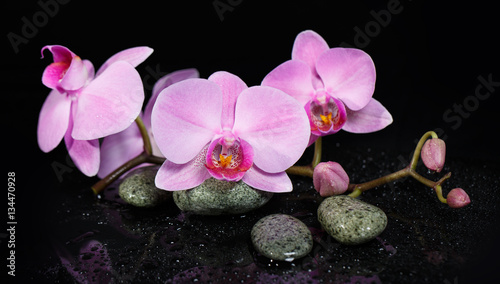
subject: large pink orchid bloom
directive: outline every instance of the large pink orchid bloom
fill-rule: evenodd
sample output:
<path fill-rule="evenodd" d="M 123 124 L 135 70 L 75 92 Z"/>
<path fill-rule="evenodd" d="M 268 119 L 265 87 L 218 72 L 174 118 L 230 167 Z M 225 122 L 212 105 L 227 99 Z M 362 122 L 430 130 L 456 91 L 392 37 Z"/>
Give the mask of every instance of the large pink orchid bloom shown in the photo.
<path fill-rule="evenodd" d="M 139 129 L 136 123 L 132 123 L 128 128 L 121 132 L 105 137 L 102 142 L 101 147 L 101 162 L 97 176 L 103 178 L 128 161 L 141 154 L 144 150 L 144 143 Z M 142 118 L 144 124 L 148 132 L 152 147 L 153 155 L 160 157 L 164 157 L 158 148 L 151 130 L 151 114 L 153 107 L 160 92 L 167 87 L 177 82 L 191 78 L 198 78 L 200 73 L 195 69 L 183 69 L 168 74 L 159 79 L 155 84 L 153 88 L 152 95 L 147 104 Z"/>
<path fill-rule="evenodd" d="M 302 105 L 279 89 L 263 86 L 248 87 L 240 78 L 232 74 L 223 71 L 212 74 L 208 79 L 188 79 L 172 85 L 161 92 L 152 111 L 152 128 L 157 144 L 167 160 L 160 168 L 156 177 L 156 186 L 166 190 L 185 190 L 197 186 L 210 177 L 230 181 L 242 181 L 257 189 L 273 192 L 287 192 L 292 190 L 291 181 L 284 171 L 298 160 L 307 146 L 310 130 L 307 115 Z"/>
<path fill-rule="evenodd" d="M 341 129 L 354 133 L 366 133 L 381 130 L 392 122 L 392 117 L 381 103 L 372 98 L 375 85 L 376 74 L 374 64 L 370 56 L 361 50 L 350 48 L 330 48 L 324 39 L 314 31 L 307 30 L 298 34 L 295 40 L 292 51 L 292 59 L 283 63 L 270 72 L 263 80 L 262 85 L 275 87 L 282 90 L 297 99 L 305 108 L 309 117 L 311 128 L 311 134 L 310 145 L 319 137 L 335 133 Z"/>
<path fill-rule="evenodd" d="M 94 76 L 94 67 L 90 61 L 81 59 L 67 48 L 59 45 L 50 45 L 42 48 L 42 59 L 44 50 L 48 50 L 52 53 L 54 62 L 45 69 L 42 76 L 42 83 L 52 89 L 42 107 L 39 117 L 37 134 L 39 147 L 45 152 L 53 150 L 64 139 L 67 148 L 70 156 L 77 167 L 81 172 L 89 176 L 97 174 L 99 166 L 99 144 L 98 139 L 124 130 L 131 124 L 140 113 L 144 97 L 142 81 L 135 67 L 142 62 L 154 51 L 148 47 L 135 47 L 117 53 L 105 62 Z"/>

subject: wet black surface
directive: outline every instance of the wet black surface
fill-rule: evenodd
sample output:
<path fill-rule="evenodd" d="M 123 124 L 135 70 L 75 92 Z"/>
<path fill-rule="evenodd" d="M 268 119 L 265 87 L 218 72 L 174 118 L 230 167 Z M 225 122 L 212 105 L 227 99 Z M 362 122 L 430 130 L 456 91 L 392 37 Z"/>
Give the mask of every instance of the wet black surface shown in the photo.
<path fill-rule="evenodd" d="M 172 201 L 154 209 L 135 208 L 120 201 L 116 187 L 109 188 L 100 196 L 94 196 L 89 187 L 96 180 L 82 177 L 76 172 L 55 190 L 46 190 L 34 209 L 35 215 L 28 234 L 20 234 L 23 246 L 18 248 L 18 281 L 24 279 L 39 283 L 66 283 L 76 282 L 99 283 L 111 281 L 118 283 L 170 283 L 213 282 L 252 283 L 256 282 L 299 283 L 343 282 L 350 283 L 468 283 L 496 273 L 490 269 L 499 263 L 488 261 L 498 247 L 496 235 L 499 215 L 500 187 L 498 168 L 492 164 L 472 160 L 452 159 L 446 162 L 444 172 L 452 171 L 454 176 L 443 185 L 445 194 L 454 187 L 463 187 L 468 193 L 472 201 L 468 207 L 456 210 L 439 202 L 432 190 L 409 178 L 365 192 L 360 198 L 384 210 L 388 216 L 388 227 L 379 237 L 363 245 L 349 246 L 339 244 L 321 229 L 316 217 L 316 209 L 322 199 L 313 189 L 311 178 L 292 176 L 295 190 L 288 194 L 277 194 L 264 207 L 244 215 L 224 216 L 198 216 L 181 212 Z M 289 214 L 303 221 L 313 233 L 314 247 L 306 257 L 289 262 L 275 262 L 259 255 L 251 245 L 250 231 L 255 221 L 274 212 Z M 400 164 L 395 153 L 371 149 L 353 149 L 338 144 L 332 152 L 349 174 L 352 182 L 363 182 L 399 169 Z M 426 173 L 429 178 L 436 180 L 443 175 Z M 421 165 L 417 168 L 425 173 L 425 167 Z"/>

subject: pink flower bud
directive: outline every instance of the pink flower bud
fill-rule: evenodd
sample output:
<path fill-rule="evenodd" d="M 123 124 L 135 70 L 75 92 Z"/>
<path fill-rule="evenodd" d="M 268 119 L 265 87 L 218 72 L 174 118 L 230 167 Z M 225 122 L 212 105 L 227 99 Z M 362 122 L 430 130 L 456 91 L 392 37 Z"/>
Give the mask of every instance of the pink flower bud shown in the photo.
<path fill-rule="evenodd" d="M 466 192 L 461 188 L 455 188 L 450 191 L 447 196 L 447 204 L 452 208 L 460 208 L 465 206 L 469 204 L 470 203 L 470 199 Z"/>
<path fill-rule="evenodd" d="M 427 168 L 434 171 L 439 172 L 441 171 L 444 165 L 445 161 L 446 148 L 445 143 L 442 139 L 437 138 L 433 138 L 426 141 L 422 148 L 421 153 L 422 160 Z"/>
<path fill-rule="evenodd" d="M 347 190 L 349 183 L 349 178 L 347 174 L 339 163 L 333 162 L 324 162 L 320 163 L 315 167 L 313 175 L 313 182 L 315 189 L 319 192 L 321 196 L 325 197 L 334 195 L 338 195 L 343 193 Z"/>

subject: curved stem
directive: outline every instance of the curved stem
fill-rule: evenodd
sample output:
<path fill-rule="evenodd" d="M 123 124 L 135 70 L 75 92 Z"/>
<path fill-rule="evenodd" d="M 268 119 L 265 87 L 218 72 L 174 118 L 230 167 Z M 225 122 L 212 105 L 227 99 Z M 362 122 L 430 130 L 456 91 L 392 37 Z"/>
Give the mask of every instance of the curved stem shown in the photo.
<path fill-rule="evenodd" d="M 311 164 L 313 169 L 321 162 L 322 150 L 322 137 L 320 136 L 315 142 L 313 159 Z"/>
<path fill-rule="evenodd" d="M 144 151 L 139 155 L 130 160 L 112 172 L 92 186 L 91 189 L 93 190 L 94 194 L 98 194 L 124 174 L 129 171 L 135 167 L 145 163 L 162 164 L 165 160 L 165 158 L 149 155 Z"/>
<path fill-rule="evenodd" d="M 306 165 L 308 166 L 293 166 L 289 168 L 285 171 L 287 174 L 298 175 L 306 176 L 312 178 L 314 170 L 311 165 Z"/>
<path fill-rule="evenodd" d="M 152 155 L 152 147 L 151 142 L 148 131 L 147 130 L 140 116 L 138 116 L 135 121 L 138 127 L 142 137 L 144 145 L 144 151 L 145 151 L 147 155 Z"/>
<path fill-rule="evenodd" d="M 311 164 L 306 166 L 292 166 L 285 171 L 287 174 L 300 175 L 309 177 L 313 178 L 314 168 L 321 162 L 322 148 L 322 137 L 317 137 L 319 138 L 315 141 L 314 148 L 314 152 Z"/>
<path fill-rule="evenodd" d="M 141 154 L 130 160 L 112 172 L 91 187 L 95 195 L 99 193 L 125 173 L 131 169 L 145 162 L 147 156 L 145 152 L 141 153 Z"/>
<path fill-rule="evenodd" d="M 437 134 L 433 131 L 428 131 L 421 137 L 414 151 L 412 159 L 410 163 L 410 167 L 414 170 L 416 169 L 418 162 L 418 160 L 420 156 L 421 150 L 425 142 L 429 136 L 432 136 L 432 138 L 438 138 Z"/>
<path fill-rule="evenodd" d="M 412 170 L 408 167 L 407 167 L 403 169 L 385 176 L 381 177 L 371 181 L 360 184 L 350 184 L 348 188 L 348 190 L 352 190 L 353 191 L 349 196 L 353 197 L 357 197 L 363 192 L 369 189 L 388 183 L 409 175 L 411 171 Z"/>

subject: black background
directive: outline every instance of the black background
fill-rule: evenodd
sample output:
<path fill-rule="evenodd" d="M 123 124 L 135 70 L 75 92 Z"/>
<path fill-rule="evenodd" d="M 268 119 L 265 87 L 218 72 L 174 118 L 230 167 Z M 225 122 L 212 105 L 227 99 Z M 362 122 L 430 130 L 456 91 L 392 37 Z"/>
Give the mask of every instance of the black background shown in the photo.
<path fill-rule="evenodd" d="M 290 58 L 293 41 L 298 33 L 307 29 L 316 30 L 333 48 L 344 43 L 364 49 L 373 59 L 378 72 L 374 96 L 393 114 L 394 123 L 378 133 L 356 135 L 342 132 L 325 139 L 325 152 L 330 143 L 379 149 L 390 149 L 407 156 L 414 146 L 415 140 L 428 130 L 435 130 L 446 139 L 448 157 L 499 162 L 499 152 L 496 140 L 498 129 L 499 86 L 487 99 L 477 99 L 475 92 L 480 76 L 500 83 L 498 25 L 495 5 L 482 1 L 469 2 L 408 0 L 394 1 L 248 1 L 115 1 L 43 1 L 11 1 L 3 8 L 4 22 L 3 60 L 2 123 L 5 159 L 3 163 L 4 172 L 16 172 L 16 209 L 21 233 L 37 236 L 29 229 L 31 215 L 41 213 L 32 211 L 37 196 L 55 190 L 74 186 L 64 177 L 91 184 L 94 179 L 83 176 L 68 161 L 63 143 L 51 153 L 42 153 L 36 142 L 36 130 L 39 111 L 49 91 L 41 82 L 41 73 L 53 60 L 47 51 L 45 59 L 40 59 L 40 50 L 44 45 L 57 44 L 66 46 L 81 57 L 92 61 L 96 69 L 111 55 L 126 48 L 143 45 L 152 47 L 155 51 L 146 61 L 136 68 L 144 79 L 146 94 L 149 95 L 155 77 L 183 68 L 197 68 L 204 79 L 215 71 L 224 70 L 236 74 L 250 86 L 259 84 L 264 76 L 275 67 Z M 388 9 L 388 3 L 397 4 L 397 12 L 384 23 L 377 23 L 374 15 Z M 57 10 L 49 16 L 39 3 L 57 3 Z M 357 33 L 368 28 L 371 35 L 360 43 Z M 53 165 L 62 165 L 69 171 L 58 177 Z M 15 47 L 10 39 L 15 35 L 26 39 Z M 465 115 L 457 113 L 457 107 L 469 102 Z M 27 21 L 36 27 L 26 34 Z"/>

